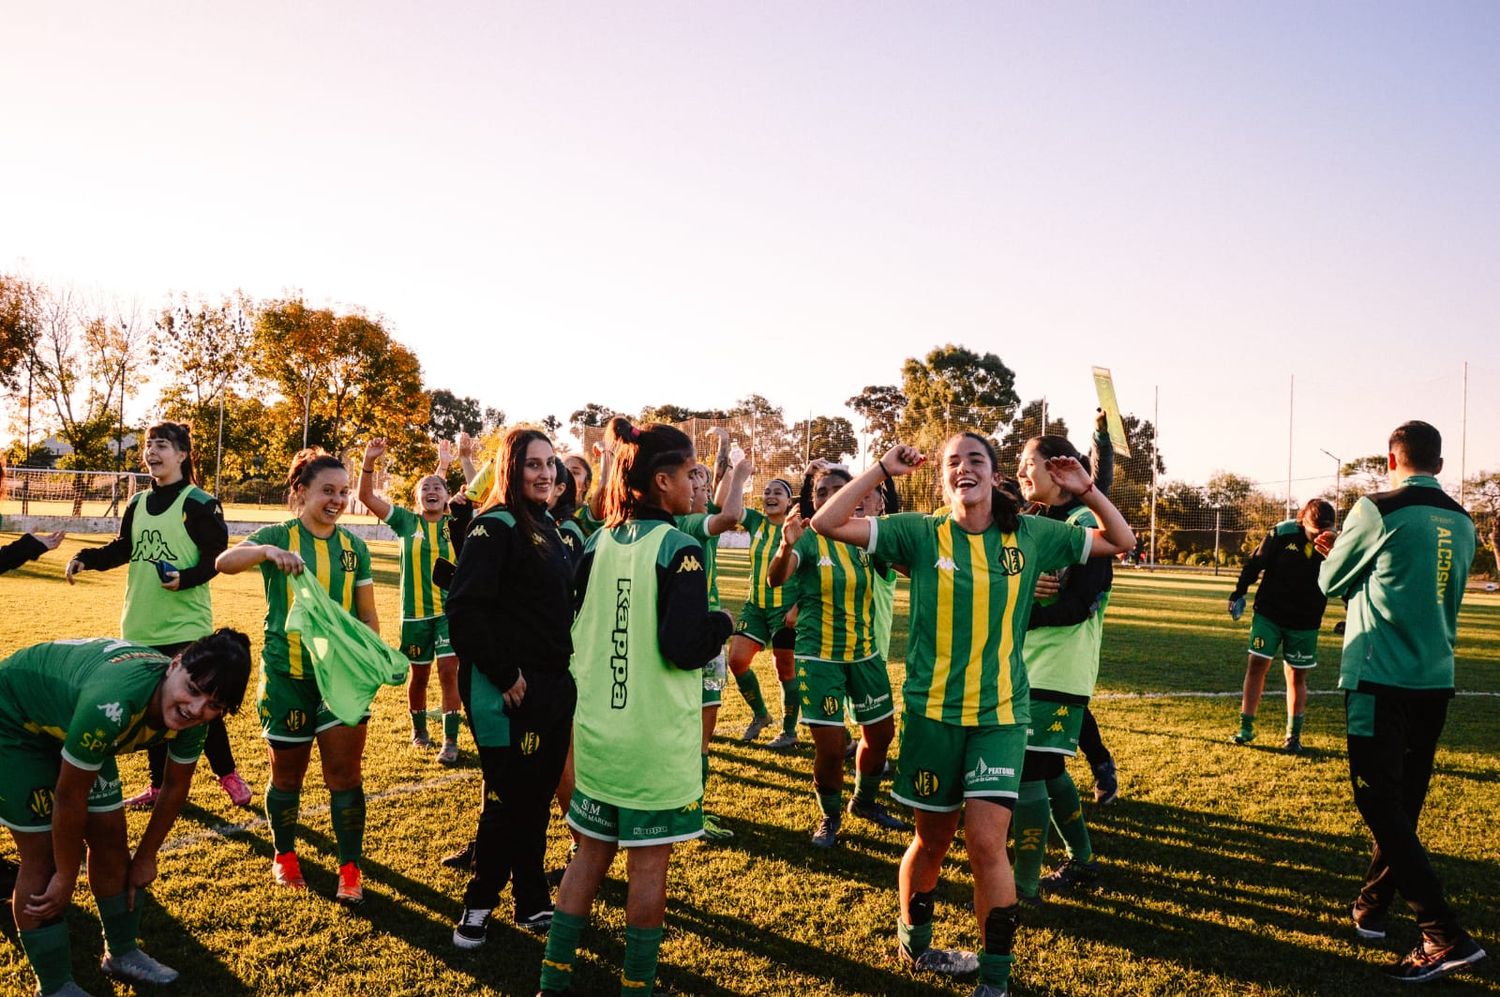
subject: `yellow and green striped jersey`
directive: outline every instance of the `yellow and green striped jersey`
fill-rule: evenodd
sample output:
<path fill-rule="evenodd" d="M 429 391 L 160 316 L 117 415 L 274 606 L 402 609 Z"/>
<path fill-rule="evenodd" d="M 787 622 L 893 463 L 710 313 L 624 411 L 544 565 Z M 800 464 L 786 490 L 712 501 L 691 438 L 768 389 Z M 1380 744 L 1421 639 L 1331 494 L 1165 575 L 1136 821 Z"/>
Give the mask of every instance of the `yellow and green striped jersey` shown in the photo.
<path fill-rule="evenodd" d="M 707 579 L 709 610 L 718 610 L 720 605 L 717 583 L 716 558 L 718 545 L 718 535 L 710 536 L 706 527 L 710 513 L 692 513 L 676 517 L 675 524 L 677 528 L 699 542 L 703 550 L 705 572 Z"/>
<path fill-rule="evenodd" d="M 433 581 L 433 566 L 438 557 L 452 561 L 453 555 L 449 542 L 448 523 L 451 517 L 444 515 L 436 521 L 431 521 L 411 510 L 393 505 L 386 521 L 396 535 L 400 544 L 401 580 L 400 584 L 403 621 L 431 619 L 443 615 L 444 593 Z"/>
<path fill-rule="evenodd" d="M 354 593 L 357 586 L 373 584 L 370 555 L 364 542 L 341 526 L 327 539 L 315 537 L 297 518 L 287 522 L 261 527 L 248 538 L 248 542 L 269 545 L 298 553 L 311 573 L 332 599 L 353 615 L 355 611 Z M 311 665 L 305 658 L 299 635 L 285 632 L 286 617 L 294 598 L 290 577 L 268 562 L 260 564 L 267 604 L 262 662 L 265 668 L 297 678 L 313 677 Z"/>
<path fill-rule="evenodd" d="M 762 512 L 746 508 L 740 523 L 750 536 L 750 550 L 749 602 L 758 608 L 774 609 L 792 605 L 797 600 L 797 581 L 790 578 L 785 585 L 778 587 L 769 585 L 768 570 L 781 540 L 782 526 L 769 521 Z"/>
<path fill-rule="evenodd" d="M 872 520 L 871 550 L 880 560 L 909 567 L 911 582 L 907 675 L 903 691 L 905 708 L 940 722 L 973 727 L 1017 724 L 1029 722 L 1029 688 L 1022 650 L 1038 574 L 1086 561 L 1091 547 L 1091 533 L 1084 528 L 1039 517 L 1023 516 L 1015 533 L 1002 533 L 995 524 L 977 535 L 965 531 L 944 512 L 936 514 L 901 513 Z"/>
<path fill-rule="evenodd" d="M 855 546 L 825 538 L 808 529 L 804 531 L 793 548 L 798 557 L 797 568 L 789 580 L 795 581 L 798 593 L 795 653 L 797 657 L 837 662 L 853 662 L 867 659 L 877 653 L 873 621 L 875 572 L 869 554 Z"/>

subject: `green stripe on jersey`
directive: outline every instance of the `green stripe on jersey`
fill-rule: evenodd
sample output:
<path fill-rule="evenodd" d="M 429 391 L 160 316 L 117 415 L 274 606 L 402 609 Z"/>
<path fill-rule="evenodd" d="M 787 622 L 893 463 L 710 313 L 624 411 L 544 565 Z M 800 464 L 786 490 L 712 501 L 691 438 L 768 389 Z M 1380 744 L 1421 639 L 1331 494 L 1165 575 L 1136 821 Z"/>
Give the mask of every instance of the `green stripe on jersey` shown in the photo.
<path fill-rule="evenodd" d="M 1080 562 L 1089 545 L 1086 529 L 1038 517 L 1022 517 L 1016 533 L 1003 533 L 993 523 L 981 534 L 966 533 L 944 510 L 937 514 L 901 513 L 877 519 L 875 555 L 882 561 L 908 566 L 911 578 L 910 640 L 907 656 L 907 676 L 903 691 L 906 709 L 940 722 L 964 726 L 1007 725 L 1029 721 L 1029 688 L 1022 649 L 1038 574 Z"/>
<path fill-rule="evenodd" d="M 873 637 L 873 575 L 869 555 L 855 546 L 823 537 L 808 529 L 800 536 L 794 548 L 799 558 L 795 574 L 798 610 L 795 654 L 799 657 L 841 662 L 861 661 L 872 656 L 876 650 Z"/>
<path fill-rule="evenodd" d="M 790 578 L 785 585 L 778 587 L 769 585 L 768 570 L 781 540 L 782 526 L 770 522 L 763 513 L 753 509 L 745 509 L 741 522 L 750 537 L 749 547 L 751 564 L 750 575 L 749 602 L 759 608 L 772 609 L 790 605 L 797 600 L 796 580 Z"/>
<path fill-rule="evenodd" d="M 704 554 L 704 568 L 707 578 L 709 610 L 717 610 L 720 606 L 717 584 L 716 559 L 719 537 L 708 535 L 707 524 L 709 513 L 695 513 L 676 517 L 676 527 L 699 542 Z"/>
<path fill-rule="evenodd" d="M 353 615 L 354 609 L 354 591 L 357 585 L 372 578 L 369 552 L 363 541 L 341 526 L 327 539 L 314 537 L 297 518 L 284 523 L 265 526 L 251 534 L 246 542 L 269 545 L 298 553 L 311 573 L 332 599 Z M 299 634 L 288 635 L 285 629 L 286 618 L 293 599 L 290 577 L 268 562 L 260 564 L 267 604 L 262 658 L 268 668 L 295 678 L 312 677 L 312 672 L 304 658 Z"/>
<path fill-rule="evenodd" d="M 444 593 L 432 580 L 434 562 L 439 558 L 452 560 L 447 525 L 451 517 L 444 515 L 436 521 L 431 521 L 409 509 L 393 506 L 386 521 L 400 541 L 402 620 L 420 620 L 442 616 L 444 609 Z"/>

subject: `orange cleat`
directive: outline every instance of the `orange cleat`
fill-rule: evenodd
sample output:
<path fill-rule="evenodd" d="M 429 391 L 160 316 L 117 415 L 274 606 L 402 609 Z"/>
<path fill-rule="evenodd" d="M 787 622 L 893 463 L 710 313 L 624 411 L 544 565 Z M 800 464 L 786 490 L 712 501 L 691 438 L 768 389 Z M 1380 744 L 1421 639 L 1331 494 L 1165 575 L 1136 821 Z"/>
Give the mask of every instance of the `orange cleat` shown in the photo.
<path fill-rule="evenodd" d="M 356 906 L 364 903 L 364 898 L 361 881 L 361 872 L 356 862 L 350 861 L 342 866 L 339 871 L 339 883 L 335 896 L 336 902 L 346 906 Z"/>
<path fill-rule="evenodd" d="M 288 852 L 276 855 L 273 860 L 272 873 L 273 883 L 279 887 L 298 890 L 306 889 L 306 882 L 301 872 L 298 858 L 295 852 Z"/>

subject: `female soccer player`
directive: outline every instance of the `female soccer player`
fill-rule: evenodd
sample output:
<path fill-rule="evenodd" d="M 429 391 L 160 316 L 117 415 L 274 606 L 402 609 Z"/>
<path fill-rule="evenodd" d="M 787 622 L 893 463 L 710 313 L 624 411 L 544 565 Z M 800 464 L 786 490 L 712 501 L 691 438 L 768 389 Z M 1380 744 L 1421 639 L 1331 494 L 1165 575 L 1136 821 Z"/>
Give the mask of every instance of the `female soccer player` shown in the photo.
<path fill-rule="evenodd" d="M 1039 903 L 1039 880 L 1051 824 L 1055 824 L 1067 846 L 1069 859 L 1044 881 L 1050 891 L 1062 892 L 1093 878 L 1095 871 L 1092 848 L 1077 788 L 1067 770 L 1067 759 L 1076 754 L 1088 704 L 1097 681 L 1104 616 L 1112 582 L 1112 561 L 1095 557 L 1085 564 L 1063 569 L 1056 577 L 1044 576 L 1050 594 L 1038 598 L 1031 611 L 1024 652 L 1031 697 L 1031 722 L 1012 830 L 1016 846 L 1015 872 L 1017 895 L 1022 902 Z M 1094 529 L 1100 523 L 1088 506 L 1060 485 L 1047 470 L 1047 461 L 1064 456 L 1083 463 L 1082 457 L 1065 437 L 1048 435 L 1029 439 L 1022 452 L 1017 477 L 1022 496 L 1042 517 Z"/>
<path fill-rule="evenodd" d="M 45 997 L 87 997 L 72 979 L 70 942 L 65 918 L 87 844 L 88 882 L 98 904 L 105 942 L 103 972 L 133 983 L 168 984 L 179 975 L 140 950 L 137 941 L 146 887 L 156 878 L 158 852 L 189 793 L 195 763 L 204 748 L 205 724 L 240 707 L 250 671 L 249 641 L 243 634 L 225 628 L 195 641 L 170 658 L 146 646 L 108 639 L 54 641 L 25 648 L 0 663 L 0 821 L 11 830 L 21 862 L 11 907 L 21 943 Z M 157 744 L 167 747 L 170 760 L 162 794 L 133 854 L 128 848 L 116 756 Z"/>
<path fill-rule="evenodd" d="M 329 790 L 331 817 L 340 868 L 335 900 L 348 906 L 363 903 L 360 865 L 365 818 L 362 764 L 369 712 L 354 727 L 341 723 L 324 704 L 313 669 L 304 654 L 301 635 L 284 628 L 292 599 L 290 576 L 309 570 L 334 601 L 379 634 L 369 551 L 363 541 L 337 523 L 348 506 L 350 487 L 347 470 L 338 458 L 316 447 L 295 454 L 287 476 L 288 502 L 297 517 L 281 524 L 263 526 L 217 559 L 218 571 L 231 575 L 259 566 L 267 604 L 261 660 L 262 681 L 258 707 L 270 757 L 271 777 L 265 804 L 275 852 L 271 874 L 277 887 L 306 889 L 295 848 L 301 791 L 314 741 L 318 745 L 324 781 Z"/>
<path fill-rule="evenodd" d="M 727 666 L 752 712 L 752 720 L 741 737 L 744 742 L 754 741 L 771 722 L 752 663 L 759 650 L 770 647 L 783 694 L 783 721 L 781 733 L 768 744 L 771 748 L 784 749 L 795 746 L 799 704 L 794 667 L 796 583 L 773 587 L 766 578 L 769 565 L 781 540 L 782 526 L 795 498 L 790 483 L 775 477 L 763 488 L 763 512 L 746 508 L 740 523 L 750 536 L 750 590 L 728 652 Z"/>
<path fill-rule="evenodd" d="M 117 538 L 104 546 L 81 549 L 67 565 L 65 576 L 71 585 L 80 569 L 104 571 L 128 564 L 120 633 L 125 640 L 152 647 L 171 658 L 189 643 L 213 632 L 213 619 L 209 581 L 216 575 L 215 560 L 228 545 L 228 532 L 218 500 L 196 486 L 189 426 L 165 421 L 147 429 L 142 461 L 153 480 L 149 492 L 136 493 L 125 507 Z M 208 726 L 204 753 L 222 788 L 236 806 L 250 806 L 252 791 L 238 772 L 224 721 L 216 717 Z M 164 744 L 148 749 L 150 784 L 125 802 L 126 808 L 150 809 L 162 790 L 167 754 Z"/>
<path fill-rule="evenodd" d="M 1135 539 L 1129 527 L 1076 461 L 1064 458 L 1048 462 L 1047 469 L 1060 486 L 1078 496 L 1104 524 L 1102 532 L 1019 514 L 1017 505 L 999 491 L 993 444 L 973 432 L 950 437 L 942 451 L 940 473 L 949 508 L 930 516 L 908 512 L 873 520 L 853 517 L 861 496 L 886 477 L 908 474 L 925 460 L 916 449 L 900 444 L 833 497 L 814 516 L 812 527 L 823 536 L 856 546 L 911 571 L 911 615 L 901 746 L 895 797 L 916 810 L 916 831 L 900 866 L 898 935 L 902 954 L 919 968 L 948 973 L 981 972 L 975 997 L 995 997 L 1007 991 L 1017 910 L 1014 881 L 1006 854 L 1006 840 L 1024 758 L 1030 704 L 1022 645 L 1038 574 L 1131 548 Z M 974 880 L 974 906 L 984 944 L 984 955 L 930 948 L 933 891 L 962 814 Z"/>
<path fill-rule="evenodd" d="M 888 566 L 873 560 L 863 549 L 817 535 L 804 527 L 799 509 L 794 509 L 784 521 L 780 543 L 767 573 L 771 585 L 781 585 L 794 578 L 798 595 L 795 657 L 803 723 L 810 727 L 815 748 L 813 782 L 821 817 L 811 839 L 815 847 L 834 847 L 841 822 L 845 751 L 845 702 L 847 698 L 862 734 L 855 760 L 857 786 L 848 811 L 889 829 L 906 830 L 909 825 L 890 814 L 876 799 L 894 729 L 892 690 L 884 659 L 879 652 L 874 629 L 874 581 Z M 817 460 L 810 469 L 812 507 L 817 510 L 852 481 L 848 470 Z"/>
<path fill-rule="evenodd" d="M 472 874 L 464 896 L 464 909 L 452 936 L 455 946 L 471 950 L 485 943 L 490 916 L 507 881 L 513 883 L 515 925 L 531 931 L 546 931 L 553 915 L 543 864 L 550 803 L 568 753 L 576 691 L 569 669 L 572 565 L 568 551 L 546 508 L 554 490 L 555 461 L 550 441 L 539 431 L 518 427 L 507 431 L 496 458 L 494 486 L 464 539 L 447 605 L 454 647 L 460 659 L 459 684 L 483 770 L 483 803 L 475 843 Z"/>
<path fill-rule="evenodd" d="M 582 553 L 587 534 L 577 515 L 579 510 L 577 482 L 564 460 L 553 456 L 554 482 L 548 508 L 551 516 L 572 559 L 575 563 Z"/>
<path fill-rule="evenodd" d="M 1296 520 L 1280 522 L 1247 559 L 1227 604 L 1231 617 L 1239 619 L 1249 587 L 1264 573 L 1256 593 L 1243 692 L 1240 729 L 1230 739 L 1237 744 L 1249 744 L 1256 736 L 1254 724 L 1268 669 L 1279 648 L 1282 654 L 1287 691 L 1287 724 L 1282 750 L 1292 755 L 1302 752 L 1300 737 L 1304 720 L 1307 675 L 1316 665 L 1318 633 L 1327 601 L 1318 584 L 1319 570 L 1334 540 L 1335 511 L 1330 503 L 1315 499 L 1305 504 Z"/>
<path fill-rule="evenodd" d="M 388 451 L 385 438 L 372 438 L 365 450 L 358 493 L 360 501 L 395 533 L 400 544 L 402 620 L 400 646 L 411 665 L 408 686 L 408 703 L 412 726 L 412 745 L 426 750 L 432 745 L 427 728 L 427 689 L 432 666 L 436 661 L 442 700 L 443 745 L 437 755 L 437 762 L 450 766 L 458 761 L 458 738 L 462 717 L 457 675 L 458 663 L 449 639 L 449 623 L 444 614 L 444 590 L 434 582 L 434 567 L 439 559 L 453 561 L 448 525 L 452 517 L 446 513 L 449 496 L 441 460 L 438 473 L 423 477 L 417 484 L 415 509 L 410 510 L 394 505 L 377 494 L 374 487 L 375 463 Z"/>
<path fill-rule="evenodd" d="M 605 526 L 592 538 L 576 578 L 573 669 L 579 691 L 574 737 L 577 786 L 567 820 L 583 836 L 579 851 L 564 875 L 541 969 L 541 993 L 566 993 L 571 982 L 578 940 L 594 898 L 618 848 L 626 848 L 628 887 L 622 993 L 649 995 L 653 990 L 665 908 L 667 868 L 674 843 L 702 836 L 702 780 L 693 756 L 700 739 L 701 671 L 727 640 L 733 626 L 728 614 L 708 610 L 702 546 L 673 526 L 673 517 L 688 513 L 692 500 L 693 443 L 683 433 L 665 424 L 637 427 L 617 416 L 606 429 L 606 443 L 616 451 L 604 483 Z"/>
<path fill-rule="evenodd" d="M 28 533 L 0 549 L 0 575 L 57 548 L 65 537 L 65 532 L 60 531 L 39 536 Z M 0 460 L 0 499 L 4 498 L 6 492 L 4 460 Z"/>

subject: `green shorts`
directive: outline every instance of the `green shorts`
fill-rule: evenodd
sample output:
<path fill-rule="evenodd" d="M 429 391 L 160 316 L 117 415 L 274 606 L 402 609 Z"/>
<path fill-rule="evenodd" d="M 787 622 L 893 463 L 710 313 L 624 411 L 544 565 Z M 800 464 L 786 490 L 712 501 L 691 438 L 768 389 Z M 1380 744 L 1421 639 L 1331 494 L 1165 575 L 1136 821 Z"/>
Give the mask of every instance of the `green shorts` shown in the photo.
<path fill-rule="evenodd" d="M 768 647 L 774 634 L 784 626 L 787 614 L 791 612 L 793 605 L 786 605 L 775 608 L 761 608 L 747 601 L 741 609 L 735 633 L 756 642 L 763 648 Z"/>
<path fill-rule="evenodd" d="M 0 742 L 0 750 L 4 756 L 4 765 L 0 767 L 0 824 L 19 832 L 45 832 L 51 830 L 55 788 L 62 764 L 61 752 L 36 745 Z M 87 797 L 87 810 L 91 813 L 102 813 L 121 809 L 124 801 L 115 757 L 105 757 Z"/>
<path fill-rule="evenodd" d="M 855 722 L 861 725 L 868 725 L 892 716 L 894 711 L 892 693 L 888 672 L 880 656 L 875 655 L 858 662 L 834 662 L 812 658 L 796 658 L 796 676 L 801 703 L 800 722 L 809 725 L 831 725 L 843 727 L 845 721 L 845 700 L 849 702 Z"/>
<path fill-rule="evenodd" d="M 703 814 L 701 793 L 697 801 L 675 809 L 649 811 L 620 807 L 593 799 L 575 788 L 566 818 L 569 825 L 580 833 L 596 839 L 615 843 L 624 848 L 668 844 L 697 838 L 703 836 Z"/>
<path fill-rule="evenodd" d="M 258 697 L 258 709 L 263 737 L 270 741 L 297 744 L 312 742 L 316 734 L 342 723 L 323 701 L 315 678 L 298 679 L 265 667 L 263 662 Z M 370 714 L 367 709 L 360 722 L 368 722 Z"/>
<path fill-rule="evenodd" d="M 1067 702 L 1041 697 L 1033 690 L 1031 698 L 1031 720 L 1028 726 L 1026 751 L 1032 752 L 1061 754 L 1070 757 L 1076 755 L 1080 736 L 1088 704 L 1086 699 L 1082 702 Z"/>
<path fill-rule="evenodd" d="M 907 708 L 903 715 L 898 767 L 891 795 L 903 804 L 925 811 L 948 812 L 959 810 L 966 799 L 986 799 L 1010 808 L 1018 796 L 1026 746 L 1027 724 L 1015 724 L 1000 726 L 966 727 L 935 721 Z"/>
<path fill-rule="evenodd" d="M 419 620 L 406 620 L 401 624 L 400 649 L 413 664 L 429 663 L 438 658 L 452 656 L 453 652 L 449 637 L 449 624 L 446 615 Z"/>
<path fill-rule="evenodd" d="M 1280 648 L 1285 665 L 1294 668 L 1311 668 L 1316 666 L 1318 634 L 1318 629 L 1298 630 L 1284 628 L 1261 615 L 1254 615 L 1252 622 L 1249 645 L 1249 653 L 1270 659 L 1274 658 Z"/>
<path fill-rule="evenodd" d="M 721 649 L 720 653 L 704 666 L 702 670 L 702 707 L 721 706 L 723 690 L 727 679 L 727 663 L 726 653 Z"/>

